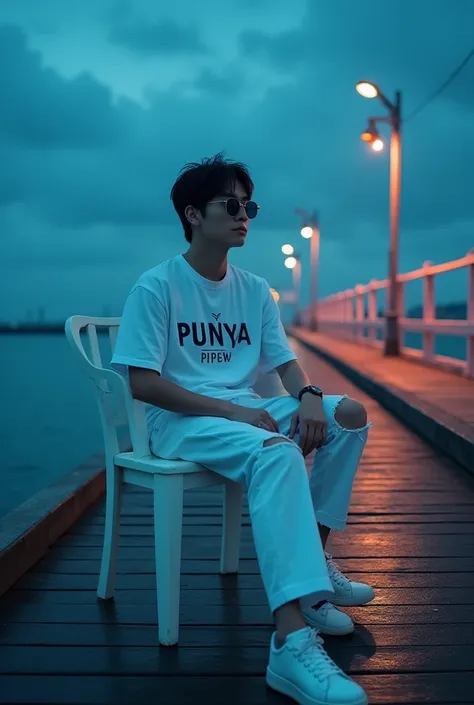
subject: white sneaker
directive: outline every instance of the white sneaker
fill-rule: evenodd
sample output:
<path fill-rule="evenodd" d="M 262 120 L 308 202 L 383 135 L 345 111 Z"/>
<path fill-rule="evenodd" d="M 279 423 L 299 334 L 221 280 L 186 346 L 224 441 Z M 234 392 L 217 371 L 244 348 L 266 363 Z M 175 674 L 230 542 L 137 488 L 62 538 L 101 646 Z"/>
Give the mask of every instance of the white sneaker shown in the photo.
<path fill-rule="evenodd" d="M 340 570 L 330 554 L 325 553 L 328 572 L 334 589 L 335 595 L 330 598 L 335 605 L 344 606 L 361 606 L 371 601 L 376 597 L 373 588 L 367 584 L 350 581 Z"/>
<path fill-rule="evenodd" d="M 308 625 L 324 634 L 333 635 L 346 635 L 354 632 L 354 624 L 350 616 L 335 607 L 329 602 L 325 602 L 317 608 L 306 608 L 301 611 Z"/>
<path fill-rule="evenodd" d="M 323 648 L 323 641 L 316 631 L 307 627 L 289 635 L 281 648 L 276 648 L 276 632 L 272 635 L 266 681 L 271 688 L 292 698 L 300 705 L 367 705 L 368 699 L 363 689 L 346 675 L 330 658 Z"/>

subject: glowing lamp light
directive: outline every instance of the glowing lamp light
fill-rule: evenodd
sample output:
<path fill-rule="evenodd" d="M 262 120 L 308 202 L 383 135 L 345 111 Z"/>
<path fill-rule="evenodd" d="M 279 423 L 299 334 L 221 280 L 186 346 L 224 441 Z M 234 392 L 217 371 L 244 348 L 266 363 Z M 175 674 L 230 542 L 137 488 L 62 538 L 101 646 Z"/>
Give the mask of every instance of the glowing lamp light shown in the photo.
<path fill-rule="evenodd" d="M 291 255 L 294 253 L 294 249 L 292 245 L 288 244 L 286 244 L 282 246 L 281 250 L 283 254 L 287 255 Z"/>
<path fill-rule="evenodd" d="M 278 303 L 280 296 L 278 292 L 273 288 L 271 288 L 270 291 L 273 297 L 275 302 Z"/>
<path fill-rule="evenodd" d="M 365 130 L 367 131 L 362 132 L 360 136 L 362 141 L 369 143 L 373 141 L 374 137 L 373 133 L 371 131 Z"/>
<path fill-rule="evenodd" d="M 301 229 L 301 233 L 302 237 L 308 239 L 312 237 L 313 233 L 313 229 L 309 226 L 305 226 Z"/>
<path fill-rule="evenodd" d="M 284 263 L 287 268 L 290 269 L 294 269 L 297 263 L 297 261 L 295 257 L 291 257 L 291 256 L 286 258 Z"/>
<path fill-rule="evenodd" d="M 378 138 L 373 141 L 371 146 L 374 151 L 378 152 L 382 151 L 384 147 L 384 143 L 383 142 L 380 138 Z"/>
<path fill-rule="evenodd" d="M 358 93 L 362 96 L 366 98 L 374 98 L 378 96 L 379 92 L 377 88 L 373 83 L 365 81 L 361 81 L 356 84 L 356 89 Z"/>

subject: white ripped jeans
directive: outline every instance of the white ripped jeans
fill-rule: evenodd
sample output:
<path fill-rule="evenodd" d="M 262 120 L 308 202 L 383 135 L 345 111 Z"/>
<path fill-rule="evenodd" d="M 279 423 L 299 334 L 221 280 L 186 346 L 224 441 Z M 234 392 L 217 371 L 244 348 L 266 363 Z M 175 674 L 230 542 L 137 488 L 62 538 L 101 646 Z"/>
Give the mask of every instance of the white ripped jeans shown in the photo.
<path fill-rule="evenodd" d="M 300 404 L 295 398 L 287 396 L 263 399 L 254 394 L 245 392 L 231 402 L 257 408 L 265 408 L 279 424 L 280 434 L 220 417 L 190 416 L 163 411 L 150 429 L 150 447 L 153 454 L 166 459 L 183 459 L 201 464 L 246 486 L 255 546 L 265 589 L 272 612 L 289 601 L 299 599 L 303 608 L 333 596 L 317 524 L 322 524 L 332 529 L 343 529 L 346 523 L 353 482 L 371 423 L 358 430 L 343 429 L 335 418 L 335 411 L 345 396 L 324 396 L 323 405 L 328 421 L 327 443 L 317 451 L 309 479 L 302 453 L 295 439 L 287 440 L 292 416 Z M 285 437 L 286 442 L 264 446 L 264 441 L 274 437 Z"/>

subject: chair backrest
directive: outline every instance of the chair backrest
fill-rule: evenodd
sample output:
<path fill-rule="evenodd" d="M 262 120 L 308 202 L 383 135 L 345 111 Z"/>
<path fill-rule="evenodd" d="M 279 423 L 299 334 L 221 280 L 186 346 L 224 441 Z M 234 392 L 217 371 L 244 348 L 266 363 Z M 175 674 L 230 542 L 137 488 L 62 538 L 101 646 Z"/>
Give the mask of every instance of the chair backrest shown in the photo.
<path fill-rule="evenodd" d="M 113 352 L 120 322 L 120 317 L 91 317 L 76 315 L 68 318 L 65 324 L 66 337 L 78 362 L 95 387 L 105 446 L 106 462 L 111 462 L 114 455 L 120 452 L 120 442 L 119 429 L 124 428 L 128 431 L 134 456 L 141 457 L 150 454 L 148 433 L 145 412 L 145 404 L 132 398 L 127 378 L 104 365 L 99 344 L 99 333 L 106 333 L 109 341 L 111 353 Z M 86 334 L 89 351 L 85 350 L 81 336 L 82 331 Z"/>

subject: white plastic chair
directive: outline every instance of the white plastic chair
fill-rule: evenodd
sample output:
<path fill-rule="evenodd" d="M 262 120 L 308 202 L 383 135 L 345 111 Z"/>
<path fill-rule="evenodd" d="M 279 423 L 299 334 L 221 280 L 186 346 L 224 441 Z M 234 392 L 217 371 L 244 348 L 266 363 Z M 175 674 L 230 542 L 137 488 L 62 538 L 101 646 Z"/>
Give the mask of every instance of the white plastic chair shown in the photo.
<path fill-rule="evenodd" d="M 200 465 L 189 462 L 161 459 L 150 453 L 145 411 L 145 405 L 132 397 L 127 378 L 103 365 L 100 353 L 97 330 L 108 331 L 111 349 L 113 350 L 121 318 L 88 317 L 76 315 L 67 319 L 65 326 L 66 337 L 78 361 L 95 386 L 104 439 L 106 468 L 106 507 L 104 540 L 97 596 L 105 601 L 114 595 L 121 506 L 122 484 L 127 483 L 153 489 L 155 552 L 158 620 L 158 637 L 160 644 L 170 646 L 178 643 L 179 621 L 183 496 L 184 490 L 219 485 L 224 485 L 223 527 L 220 560 L 220 573 L 234 573 L 238 571 L 241 530 L 241 511 L 243 487 Z M 120 452 L 118 429 L 127 425 L 132 447 L 132 452 Z M 85 331 L 89 340 L 90 358 L 86 353 L 81 338 L 81 331 Z"/>

